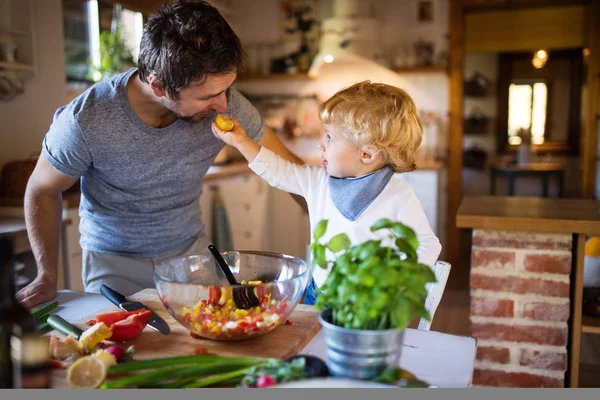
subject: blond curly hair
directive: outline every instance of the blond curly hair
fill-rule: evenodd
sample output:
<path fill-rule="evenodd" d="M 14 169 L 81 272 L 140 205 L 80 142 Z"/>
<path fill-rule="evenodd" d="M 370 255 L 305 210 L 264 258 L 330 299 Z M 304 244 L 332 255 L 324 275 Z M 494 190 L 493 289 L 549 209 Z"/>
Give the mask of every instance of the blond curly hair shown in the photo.
<path fill-rule="evenodd" d="M 322 122 L 326 124 L 337 124 L 346 128 L 346 136 L 359 147 L 370 145 L 381 151 L 384 155 L 387 163 L 397 173 L 416 170 L 415 153 L 422 141 L 422 126 L 416 106 L 412 98 L 403 90 L 390 85 L 379 83 L 372 83 L 367 80 L 353 85 L 345 89 L 339 91 L 321 105 L 319 115 Z"/>

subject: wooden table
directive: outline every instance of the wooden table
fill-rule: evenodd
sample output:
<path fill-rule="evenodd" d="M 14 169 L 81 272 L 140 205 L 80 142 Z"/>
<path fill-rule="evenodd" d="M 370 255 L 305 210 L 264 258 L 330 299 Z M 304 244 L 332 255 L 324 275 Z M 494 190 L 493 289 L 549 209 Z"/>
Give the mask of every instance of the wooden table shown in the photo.
<path fill-rule="evenodd" d="M 470 387 L 476 350 L 476 343 L 473 338 L 450 335 L 437 332 L 411 329 L 406 330 L 400 365 L 431 384 L 441 387 Z M 56 299 L 60 304 L 56 313 L 71 322 L 77 321 L 112 306 L 102 295 L 73 291 L 60 291 Z M 310 354 L 326 359 L 322 334 L 317 334 L 300 353 L 305 354 Z"/>
<path fill-rule="evenodd" d="M 598 321 L 587 322 L 582 317 L 584 258 L 586 236 L 600 236 L 600 201 L 585 199 L 551 199 L 535 197 L 466 196 L 457 212 L 457 227 L 484 230 L 518 231 L 573 234 L 572 257 L 573 263 L 570 279 L 572 284 L 570 292 L 571 306 L 569 325 L 569 364 L 568 375 L 571 387 L 578 387 L 581 336 L 582 332 L 598 332 Z"/>
<path fill-rule="evenodd" d="M 498 175 L 504 175 L 508 180 L 508 192 L 509 196 L 514 196 L 516 178 L 523 176 L 533 176 L 541 178 L 542 182 L 542 197 L 548 197 L 548 193 L 549 181 L 551 177 L 556 177 L 559 189 L 558 197 L 563 197 L 563 191 L 564 169 L 562 165 L 558 163 L 529 163 L 525 164 L 503 164 L 491 168 L 491 183 L 490 194 L 496 195 L 496 180 Z"/>

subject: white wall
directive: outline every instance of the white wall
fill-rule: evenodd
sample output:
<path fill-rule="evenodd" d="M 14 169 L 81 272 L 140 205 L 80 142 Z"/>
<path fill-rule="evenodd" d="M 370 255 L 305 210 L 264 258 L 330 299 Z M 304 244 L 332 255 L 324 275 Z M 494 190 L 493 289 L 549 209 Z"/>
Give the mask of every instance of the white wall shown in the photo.
<path fill-rule="evenodd" d="M 33 153 L 39 153 L 41 149 L 41 142 L 52 120 L 53 115 L 57 108 L 65 103 L 66 97 L 64 49 L 62 7 L 61 0 L 33 0 L 34 6 L 34 17 L 33 15 L 36 65 L 35 75 L 25 82 L 25 92 L 9 102 L 0 102 L 0 167 L 9 161 L 27 158 Z"/>

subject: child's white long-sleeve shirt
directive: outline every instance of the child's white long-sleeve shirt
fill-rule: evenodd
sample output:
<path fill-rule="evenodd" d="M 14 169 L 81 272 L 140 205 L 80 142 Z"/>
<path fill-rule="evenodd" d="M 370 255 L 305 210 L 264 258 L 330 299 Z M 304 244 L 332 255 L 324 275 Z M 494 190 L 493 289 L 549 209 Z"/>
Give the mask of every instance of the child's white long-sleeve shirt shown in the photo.
<path fill-rule="evenodd" d="M 323 219 L 329 220 L 327 231 L 320 241 L 324 243 L 339 233 L 346 233 L 354 246 L 368 240 L 383 240 L 384 244 L 389 245 L 388 230 L 371 232 L 370 227 L 381 218 L 386 218 L 406 224 L 416 232 L 419 242 L 417 253 L 420 262 L 431 266 L 436 262 L 441 251 L 440 242 L 431 229 L 420 202 L 412 189 L 405 183 L 392 177 L 382 191 L 355 221 L 350 221 L 342 215 L 332 200 L 328 180 L 329 176 L 325 168 L 321 167 L 294 164 L 282 158 L 264 147 L 261 147 L 259 153 L 249 167 L 272 186 L 291 193 L 303 196 L 306 200 L 308 206 L 311 230 L 311 239 L 316 224 Z M 313 276 L 318 287 L 323 285 L 329 272 L 316 266 Z"/>

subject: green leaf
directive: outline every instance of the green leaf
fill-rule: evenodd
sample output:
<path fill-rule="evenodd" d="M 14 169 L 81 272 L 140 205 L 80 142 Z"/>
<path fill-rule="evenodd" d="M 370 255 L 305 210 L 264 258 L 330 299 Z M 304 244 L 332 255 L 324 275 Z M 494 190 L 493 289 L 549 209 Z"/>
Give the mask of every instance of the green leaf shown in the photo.
<path fill-rule="evenodd" d="M 391 228 L 394 224 L 394 222 L 387 218 L 382 218 L 375 222 L 376 223 L 371 226 L 371 231 L 375 231 L 387 228 Z"/>
<path fill-rule="evenodd" d="M 424 264 L 419 264 L 419 267 L 421 267 L 421 272 L 426 278 L 427 282 L 437 282 L 437 280 L 435 274 L 432 269 L 428 265 Z"/>
<path fill-rule="evenodd" d="M 341 251 L 350 248 L 351 244 L 350 240 L 347 234 L 341 233 L 332 238 L 327 245 L 327 248 L 333 252 L 336 253 Z"/>
<path fill-rule="evenodd" d="M 325 246 L 320 245 L 315 249 L 314 254 L 314 259 L 317 264 L 318 265 L 323 269 L 327 269 L 328 265 L 326 258 Z"/>
<path fill-rule="evenodd" d="M 322 220 L 317 223 L 317 224 L 315 228 L 314 235 L 314 240 L 315 242 L 319 240 L 325 233 L 327 229 L 328 224 L 328 220 Z"/>
<path fill-rule="evenodd" d="M 407 256 L 409 260 L 415 260 L 417 259 L 417 255 L 415 250 L 410 244 L 408 241 L 402 238 L 397 238 L 395 242 L 398 249 L 402 252 Z"/>
<path fill-rule="evenodd" d="M 417 250 L 419 243 L 415 231 L 411 228 L 401 223 L 397 222 L 391 227 L 392 231 L 397 237 L 401 237 L 405 238 L 414 250 Z"/>

